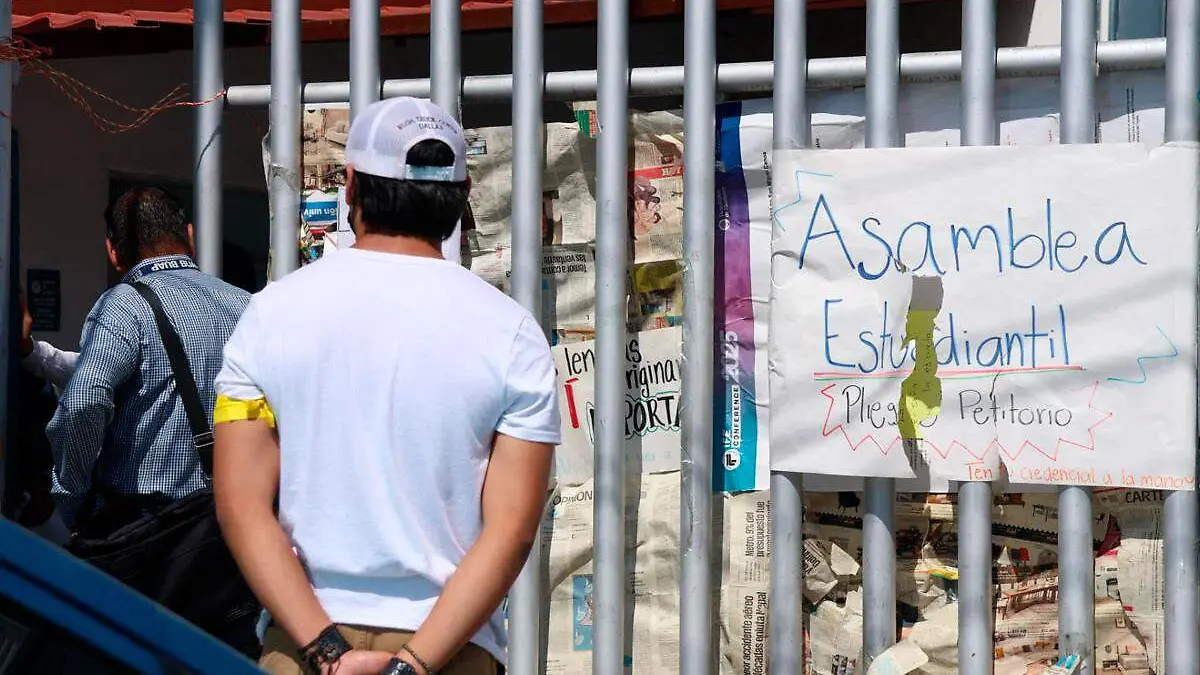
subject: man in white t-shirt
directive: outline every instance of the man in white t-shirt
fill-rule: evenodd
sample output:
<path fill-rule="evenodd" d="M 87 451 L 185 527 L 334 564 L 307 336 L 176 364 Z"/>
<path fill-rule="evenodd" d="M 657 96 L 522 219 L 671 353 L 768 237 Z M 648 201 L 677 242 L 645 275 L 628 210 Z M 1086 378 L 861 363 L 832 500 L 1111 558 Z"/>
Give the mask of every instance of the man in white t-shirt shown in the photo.
<path fill-rule="evenodd" d="M 439 252 L 464 211 L 469 187 L 462 129 L 448 114 L 425 99 L 397 98 L 374 104 L 356 117 L 347 142 L 347 195 L 356 246 L 305 267 L 255 295 L 225 349 L 225 364 L 216 382 L 214 491 L 223 532 L 249 584 L 272 616 L 260 665 L 274 674 L 300 674 L 307 664 L 321 673 L 488 675 L 505 662 L 506 636 L 499 606 L 526 560 L 543 514 L 554 446 L 560 442 L 554 366 L 546 338 L 530 312 Z"/>

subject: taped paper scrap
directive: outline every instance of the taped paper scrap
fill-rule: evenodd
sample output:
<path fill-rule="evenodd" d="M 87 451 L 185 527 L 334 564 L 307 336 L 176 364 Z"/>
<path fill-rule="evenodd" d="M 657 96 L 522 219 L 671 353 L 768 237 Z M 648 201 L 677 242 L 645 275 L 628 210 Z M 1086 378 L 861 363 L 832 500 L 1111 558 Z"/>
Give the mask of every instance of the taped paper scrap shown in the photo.
<path fill-rule="evenodd" d="M 1080 662 L 1080 658 L 1078 654 L 1062 655 L 1057 662 L 1045 671 L 1045 675 L 1070 675 L 1075 672 L 1078 667 Z"/>
<path fill-rule="evenodd" d="M 920 426 L 922 422 L 936 418 L 940 411 L 942 396 L 941 381 L 937 378 L 938 360 L 934 341 L 935 320 L 941 309 L 944 293 L 941 277 L 916 274 L 912 278 L 912 293 L 904 331 L 903 344 L 914 343 L 915 365 L 910 373 L 901 383 L 901 398 L 899 406 L 898 425 L 901 438 L 908 440 L 921 438 Z"/>
<path fill-rule="evenodd" d="M 848 592 L 842 605 L 829 601 L 818 603 L 809 616 L 808 627 L 808 656 L 809 672 L 813 675 L 839 675 L 863 672 L 861 663 L 863 627 L 862 590 L 856 589 Z M 745 666 L 740 672 L 747 672 Z"/>
<path fill-rule="evenodd" d="M 928 311 L 937 312 L 941 310 L 944 297 L 944 288 L 941 276 L 925 274 L 915 274 L 912 278 L 912 294 L 910 304 L 910 311 Z"/>
<path fill-rule="evenodd" d="M 959 577 L 959 573 L 957 569 L 945 567 L 931 567 L 928 571 L 930 577 L 951 581 L 958 581 Z"/>
<path fill-rule="evenodd" d="M 926 675 L 940 675 L 951 672 L 957 672 L 956 659 L 947 659 L 956 655 L 958 635 L 957 628 L 957 604 L 949 604 L 928 613 L 926 620 L 915 623 L 902 640 L 874 659 L 868 667 L 867 675 L 905 675 L 916 672 Z"/>
<path fill-rule="evenodd" d="M 1027 660 L 1020 656 L 1013 656 L 1000 659 L 994 662 L 994 675 L 1027 675 L 1028 671 Z"/>
<path fill-rule="evenodd" d="M 873 661 L 867 671 L 867 675 L 905 675 L 920 668 L 929 662 L 929 657 L 915 642 L 904 640 L 887 650 Z"/>

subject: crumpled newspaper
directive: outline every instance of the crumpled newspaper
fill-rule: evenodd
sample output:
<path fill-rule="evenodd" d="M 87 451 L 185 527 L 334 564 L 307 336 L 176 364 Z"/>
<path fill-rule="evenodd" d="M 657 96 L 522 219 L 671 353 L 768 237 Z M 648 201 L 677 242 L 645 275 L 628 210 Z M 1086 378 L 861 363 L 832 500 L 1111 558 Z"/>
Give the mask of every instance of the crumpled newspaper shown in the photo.
<path fill-rule="evenodd" d="M 903 639 L 875 659 L 867 670 L 867 675 L 907 675 L 911 673 L 923 675 L 952 675 L 957 672 L 958 616 L 957 602 L 937 608 L 928 613 L 925 619 L 914 624 Z"/>

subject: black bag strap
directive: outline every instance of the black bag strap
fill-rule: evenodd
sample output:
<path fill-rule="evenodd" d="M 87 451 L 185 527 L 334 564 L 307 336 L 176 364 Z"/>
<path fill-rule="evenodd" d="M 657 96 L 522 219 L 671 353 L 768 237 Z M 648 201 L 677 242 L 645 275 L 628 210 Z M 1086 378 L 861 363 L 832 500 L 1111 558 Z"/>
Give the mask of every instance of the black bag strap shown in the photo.
<path fill-rule="evenodd" d="M 151 308 L 163 345 L 168 356 L 176 385 L 176 389 L 182 400 L 194 439 L 194 446 L 199 456 L 201 465 L 206 475 L 211 476 L 213 459 L 213 436 L 192 370 L 178 334 L 166 313 L 160 299 L 153 289 L 140 280 L 129 283 L 145 300 Z"/>

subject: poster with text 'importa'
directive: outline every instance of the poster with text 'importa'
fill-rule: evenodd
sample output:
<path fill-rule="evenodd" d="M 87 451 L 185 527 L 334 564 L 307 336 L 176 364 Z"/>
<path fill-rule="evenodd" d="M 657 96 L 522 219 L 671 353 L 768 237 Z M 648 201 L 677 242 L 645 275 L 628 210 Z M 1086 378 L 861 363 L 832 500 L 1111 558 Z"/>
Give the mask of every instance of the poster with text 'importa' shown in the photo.
<path fill-rule="evenodd" d="M 1194 490 L 1197 178 L 1196 147 L 1123 145 L 792 151 L 775 155 L 770 357 L 772 469 L 852 476 L 909 477 L 921 471 L 950 480 L 996 480 L 1003 464 L 1012 482 Z"/>
<path fill-rule="evenodd" d="M 626 342 L 622 384 L 625 389 L 622 426 L 630 471 L 634 473 L 653 473 L 680 470 L 679 401 L 680 397 L 681 327 L 672 327 L 632 334 Z M 556 479 L 560 484 L 578 485 L 592 478 L 596 435 L 595 382 L 597 364 L 595 340 L 556 345 L 553 350 L 558 376 L 560 411 L 562 418 L 562 442 L 556 451 Z"/>

